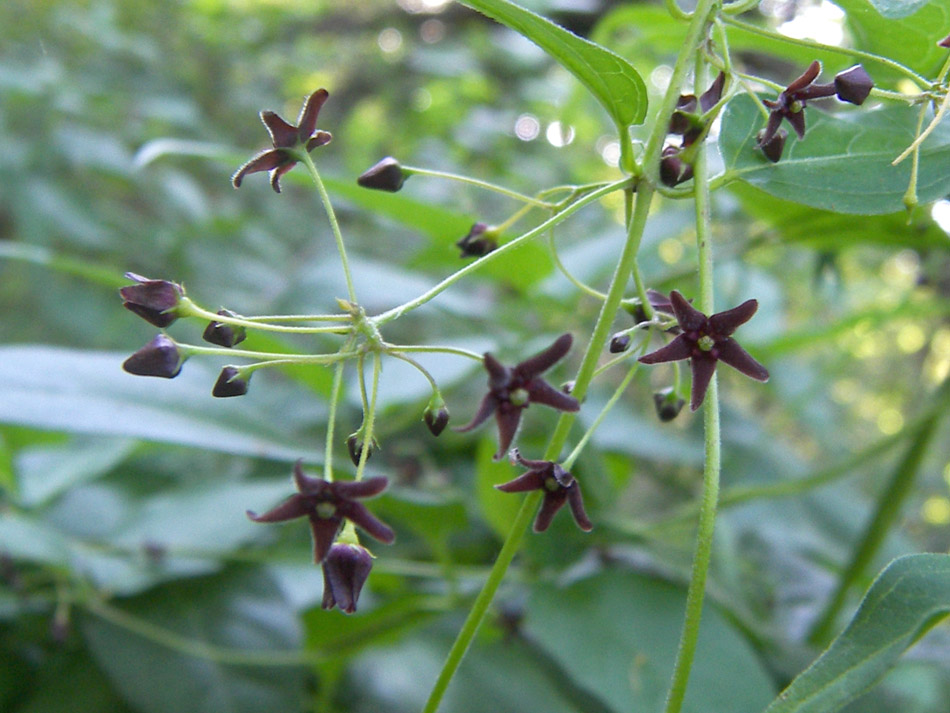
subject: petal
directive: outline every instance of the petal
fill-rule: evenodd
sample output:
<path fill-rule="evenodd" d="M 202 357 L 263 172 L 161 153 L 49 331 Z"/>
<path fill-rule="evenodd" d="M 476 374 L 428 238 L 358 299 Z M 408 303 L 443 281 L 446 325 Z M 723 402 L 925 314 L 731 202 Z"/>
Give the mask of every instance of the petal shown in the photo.
<path fill-rule="evenodd" d="M 305 496 L 297 495 L 293 495 L 281 504 L 260 515 L 248 510 L 247 515 L 250 519 L 256 522 L 267 522 L 269 523 L 286 521 L 307 515 L 312 512 L 312 506 Z"/>
<path fill-rule="evenodd" d="M 335 481 L 330 487 L 334 493 L 346 499 L 370 497 L 377 495 L 384 491 L 389 483 L 386 477 L 378 476 L 357 481 Z"/>
<path fill-rule="evenodd" d="M 232 176 L 231 181 L 235 188 L 239 188 L 245 175 L 262 171 L 272 170 L 281 164 L 285 159 L 285 155 L 281 152 L 273 149 L 269 149 L 256 155 L 238 169 Z"/>
<path fill-rule="evenodd" d="M 545 477 L 541 470 L 530 470 L 511 481 L 493 486 L 503 492 L 526 492 L 534 490 L 543 489 Z"/>
<path fill-rule="evenodd" d="M 725 81 L 725 74 L 721 71 L 717 77 L 707 90 L 700 97 L 699 101 L 701 110 L 705 113 L 717 103 L 721 99 Z"/>
<path fill-rule="evenodd" d="M 492 413 L 499 407 L 499 401 L 492 393 L 488 393 L 481 402 L 478 410 L 469 423 L 463 426 L 453 427 L 453 430 L 457 432 L 467 432 L 473 430 L 487 420 Z"/>
<path fill-rule="evenodd" d="M 763 132 L 761 132 L 757 138 L 757 146 L 760 148 L 768 144 L 776 134 L 782 121 L 783 115 L 782 111 L 771 111 L 766 127 Z"/>
<path fill-rule="evenodd" d="M 354 501 L 347 501 L 337 509 L 348 519 L 376 539 L 386 544 L 391 544 L 395 539 L 395 533 L 391 528 L 377 518 L 361 503 Z"/>
<path fill-rule="evenodd" d="M 516 447 L 511 454 L 515 462 L 530 469 L 535 469 L 542 470 L 554 465 L 551 461 L 537 460 L 530 460 L 523 458 L 519 450 Z"/>
<path fill-rule="evenodd" d="M 323 495 L 329 484 L 324 479 L 310 476 L 304 473 L 302 467 L 302 459 L 298 459 L 295 463 L 293 471 L 293 478 L 296 486 L 299 492 L 305 495 Z"/>
<path fill-rule="evenodd" d="M 328 91 L 322 88 L 317 90 L 308 97 L 303 105 L 297 121 L 298 129 L 298 134 L 301 142 L 305 142 L 313 135 L 316 128 L 318 115 L 321 108 L 328 97 Z"/>
<path fill-rule="evenodd" d="M 270 135 L 274 148 L 289 148 L 294 146 L 298 141 L 298 134 L 297 127 L 290 124 L 274 112 L 270 111 L 261 111 L 260 117 Z"/>
<path fill-rule="evenodd" d="M 757 310 L 758 305 L 757 300 L 751 299 L 744 302 L 735 308 L 711 315 L 708 322 L 709 329 L 713 335 L 725 337 L 731 335 L 738 327 L 751 319 Z"/>
<path fill-rule="evenodd" d="M 332 140 L 332 136 L 329 132 L 318 130 L 313 136 L 306 141 L 306 150 L 309 152 L 316 148 L 327 144 Z"/>
<path fill-rule="evenodd" d="M 296 165 L 296 161 L 291 160 L 286 163 L 279 166 L 271 172 L 270 180 L 273 190 L 277 193 L 281 192 L 279 181 L 281 177 Z"/>
<path fill-rule="evenodd" d="M 580 404 L 576 398 L 567 394 L 560 390 L 555 388 L 539 377 L 530 381 L 526 386 L 529 396 L 529 403 L 535 403 L 542 404 L 562 411 L 575 412 L 579 410 Z"/>
<path fill-rule="evenodd" d="M 517 432 L 520 421 L 522 407 L 515 407 L 508 404 L 508 408 L 499 408 L 495 413 L 499 437 L 499 446 L 498 450 L 494 456 L 494 460 L 501 460 L 508 451 Z"/>
<path fill-rule="evenodd" d="M 549 347 L 521 362 L 514 367 L 515 372 L 526 379 L 540 374 L 546 371 L 567 354 L 572 344 L 572 334 L 566 333 L 557 338 Z"/>
<path fill-rule="evenodd" d="M 568 497 L 566 489 L 560 489 L 553 491 L 547 491 L 544 496 L 541 506 L 533 526 L 533 531 L 539 533 L 545 531 L 549 526 L 554 516 L 557 512 L 565 503 Z"/>
<path fill-rule="evenodd" d="M 592 531 L 593 526 L 586 513 L 583 503 L 582 494 L 579 485 L 575 479 L 574 484 L 567 489 L 567 494 L 568 502 L 575 520 L 579 528 L 586 532 Z"/>
<path fill-rule="evenodd" d="M 684 335 L 679 335 L 668 344 L 653 352 L 644 355 L 638 358 L 639 362 L 647 364 L 653 364 L 680 360 L 689 358 L 693 350 L 693 346 L 691 342 L 686 339 Z"/>
<path fill-rule="evenodd" d="M 501 388 L 508 384 L 511 379 L 511 371 L 503 365 L 490 353 L 486 352 L 483 357 L 483 364 L 489 375 L 489 388 Z"/>
<path fill-rule="evenodd" d="M 785 117 L 796 133 L 799 139 L 803 139 L 805 134 L 805 114 L 804 108 L 797 112 L 789 112 L 785 113 Z"/>
<path fill-rule="evenodd" d="M 769 379 L 769 374 L 766 368 L 758 362 L 733 339 L 730 338 L 716 344 L 719 360 L 725 363 L 752 378 L 764 382 Z"/>
<path fill-rule="evenodd" d="M 693 331 L 701 329 L 706 324 L 706 315 L 695 308 L 678 291 L 673 290 L 670 295 L 670 300 L 674 315 L 684 331 Z"/>
<path fill-rule="evenodd" d="M 801 101 L 824 98 L 833 96 L 838 92 L 834 83 L 827 83 L 825 84 L 813 84 L 797 92 L 794 99 Z"/>
<path fill-rule="evenodd" d="M 815 60 L 809 66 L 802 74 L 788 85 L 785 91 L 786 95 L 791 95 L 809 85 L 817 78 L 821 71 L 821 65 L 819 61 Z"/>
<path fill-rule="evenodd" d="M 330 518 L 321 518 L 311 511 L 309 518 L 313 542 L 314 562 L 317 563 L 323 562 L 335 539 L 343 520 L 342 516 L 336 515 Z"/>
<path fill-rule="evenodd" d="M 691 369 L 693 378 L 691 396 L 691 410 L 696 411 L 702 403 L 716 367 L 716 359 L 705 353 L 701 356 L 691 358 Z"/>

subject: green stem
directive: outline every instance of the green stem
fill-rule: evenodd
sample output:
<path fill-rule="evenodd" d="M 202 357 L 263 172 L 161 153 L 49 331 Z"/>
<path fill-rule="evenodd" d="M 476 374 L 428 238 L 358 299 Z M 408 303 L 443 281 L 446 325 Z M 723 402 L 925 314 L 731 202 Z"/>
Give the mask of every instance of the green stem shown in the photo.
<path fill-rule="evenodd" d="M 685 616 L 670 688 L 664 713 L 679 713 L 682 707 L 695 654 L 701 620 L 706 583 L 711 558 L 718 497 L 721 459 L 721 442 L 717 378 L 714 374 L 706 393 L 704 407 L 704 438 L 705 454 L 702 495 L 693 562 L 687 594 Z M 709 191 L 707 176 L 706 145 L 697 146 L 694 162 L 694 181 L 697 239 L 699 257 L 700 309 L 707 314 L 714 313 L 713 266 L 710 226 Z M 695 71 L 697 85 L 705 86 L 705 66 L 699 57 Z"/>
<path fill-rule="evenodd" d="M 379 381 L 381 369 L 381 358 L 379 352 L 373 352 L 373 373 L 368 412 L 365 417 L 365 421 L 362 430 L 364 445 L 360 452 L 360 456 L 355 477 L 356 480 L 361 480 L 365 469 L 365 465 L 369 456 L 371 445 L 373 443 Z M 362 363 L 360 367 L 362 383 Z"/>
<path fill-rule="evenodd" d="M 464 183 L 507 196 L 507 197 L 542 208 L 553 208 L 552 204 L 489 182 L 467 176 L 447 172 L 408 166 L 402 166 L 403 172 L 408 175 L 419 175 L 456 181 Z"/>
<path fill-rule="evenodd" d="M 275 361 L 281 361 L 285 363 L 306 364 L 330 364 L 346 360 L 359 355 L 354 351 L 342 351 L 332 354 L 303 355 L 299 354 L 254 351 L 228 348 L 208 347 L 176 342 L 180 350 L 188 356 L 197 355 L 207 355 L 255 359 L 268 362 Z"/>
<path fill-rule="evenodd" d="M 391 351 L 390 356 L 405 362 L 411 365 L 421 373 L 429 383 L 434 393 L 439 393 L 438 385 L 430 373 L 417 361 L 403 354 L 392 352 Z"/>
<path fill-rule="evenodd" d="M 307 168 L 316 187 L 328 217 L 340 257 L 350 302 L 357 303 L 356 296 L 342 234 L 328 193 L 316 167 L 308 152 L 304 150 L 296 153 Z"/>
<path fill-rule="evenodd" d="M 340 360 L 335 370 L 330 394 L 328 419 L 325 446 L 324 469 L 324 481 L 333 482 L 333 466 L 332 466 L 337 408 L 342 394 L 342 379 L 345 362 Z"/>
<path fill-rule="evenodd" d="M 464 349 L 456 347 L 446 346 L 408 345 L 396 345 L 385 343 L 383 347 L 385 351 L 393 356 L 397 356 L 401 353 L 443 353 L 456 355 L 466 357 L 481 362 L 483 361 L 483 355 Z"/>
<path fill-rule="evenodd" d="M 587 205 L 598 200 L 604 196 L 628 186 L 632 179 L 626 177 L 605 186 L 586 195 L 536 227 L 457 271 L 418 297 L 372 318 L 376 325 L 380 326 L 428 302 L 457 282 L 463 277 L 541 234 Z"/>
<path fill-rule="evenodd" d="M 334 334 L 345 334 L 349 327 L 339 326 L 306 327 L 298 326 L 286 326 L 265 323 L 261 317 L 255 318 L 233 317 L 212 312 L 197 305 L 187 297 L 182 297 L 176 312 L 183 317 L 192 317 L 263 331 L 270 331 L 286 333 L 311 334 L 329 333 Z M 333 321 L 351 320 L 350 316 L 332 316 Z M 327 319 L 325 315 L 322 319 Z"/>

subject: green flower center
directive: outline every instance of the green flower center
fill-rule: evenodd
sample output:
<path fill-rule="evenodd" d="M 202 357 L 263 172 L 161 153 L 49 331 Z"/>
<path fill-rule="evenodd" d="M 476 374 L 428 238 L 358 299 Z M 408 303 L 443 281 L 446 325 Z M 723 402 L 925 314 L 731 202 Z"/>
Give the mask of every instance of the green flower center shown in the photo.
<path fill-rule="evenodd" d="M 551 492 L 555 492 L 561 487 L 558 481 L 555 477 L 549 477 L 544 480 L 544 485 L 545 489 Z"/>
<path fill-rule="evenodd" d="M 529 392 L 523 388 L 519 388 L 511 391 L 509 395 L 509 401 L 512 405 L 520 407 L 525 405 L 528 403 L 530 396 Z"/>
<path fill-rule="evenodd" d="M 803 110 L 804 106 L 801 101 L 795 100 L 788 106 L 789 110 L 793 113 L 798 113 Z"/>
<path fill-rule="evenodd" d="M 322 519 L 330 519 L 334 517 L 336 513 L 336 506 L 329 502 L 322 502 L 317 504 L 315 510 L 318 517 Z"/>
<path fill-rule="evenodd" d="M 703 335 L 697 342 L 699 349 L 705 352 L 709 352 L 714 348 L 715 344 L 715 340 L 711 337 L 707 335 Z"/>

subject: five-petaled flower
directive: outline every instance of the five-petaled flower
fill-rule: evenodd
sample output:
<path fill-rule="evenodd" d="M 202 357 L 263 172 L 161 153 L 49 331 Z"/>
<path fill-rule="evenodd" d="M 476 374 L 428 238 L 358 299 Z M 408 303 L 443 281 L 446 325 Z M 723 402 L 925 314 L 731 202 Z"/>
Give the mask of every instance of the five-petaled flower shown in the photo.
<path fill-rule="evenodd" d="M 556 513 L 565 503 L 569 504 L 575 521 L 581 530 L 590 531 L 593 527 L 585 511 L 579 484 L 561 465 L 550 461 L 527 460 L 515 449 L 512 454 L 514 461 L 530 470 L 510 482 L 494 486 L 504 492 L 524 492 L 534 490 L 544 490 L 543 501 L 533 526 L 534 532 L 542 532 L 547 529 Z"/>
<path fill-rule="evenodd" d="M 765 382 L 769 377 L 768 371 L 741 347 L 731 336 L 738 327 L 748 321 L 756 312 L 758 304 L 755 299 L 751 299 L 732 309 L 707 316 L 695 308 L 675 289 L 670 295 L 673 312 L 683 332 L 668 344 L 653 352 L 640 357 L 639 362 L 650 364 L 689 359 L 693 378 L 690 407 L 694 411 L 698 409 L 704 398 L 718 361 L 722 361 L 750 377 Z"/>
<path fill-rule="evenodd" d="M 184 295 L 184 288 L 179 284 L 164 280 L 155 280 L 147 278 L 132 272 L 126 272 L 124 277 L 139 284 L 122 287 L 119 292 L 123 300 L 123 306 L 159 328 L 166 328 L 179 317 L 177 309 Z"/>
<path fill-rule="evenodd" d="M 279 522 L 306 516 L 310 522 L 313 537 L 314 561 L 319 563 L 325 559 L 345 519 L 349 520 L 376 539 L 386 544 L 391 544 L 395 538 L 393 530 L 371 514 L 367 508 L 355 499 L 376 496 L 385 489 L 388 481 L 385 477 L 374 477 L 359 481 L 332 482 L 306 475 L 299 460 L 294 467 L 293 477 L 299 493 L 292 496 L 283 503 L 260 515 L 247 511 L 248 517 L 256 522 Z"/>
<path fill-rule="evenodd" d="M 461 432 L 469 432 L 486 421 L 494 412 L 499 432 L 499 448 L 494 458 L 499 461 L 509 449 L 518 428 L 522 411 L 533 403 L 543 404 L 559 410 L 572 412 L 579 411 L 579 401 L 549 384 L 539 376 L 566 355 L 572 345 L 572 336 L 564 333 L 548 348 L 512 367 L 503 366 L 491 353 L 484 353 L 484 364 L 489 376 L 488 382 L 489 392 L 483 399 L 475 415 L 469 423 L 454 430 Z"/>
<path fill-rule="evenodd" d="M 332 545 L 322 565 L 324 582 L 323 589 L 322 609 L 329 610 L 337 607 L 346 614 L 356 613 L 358 597 L 372 568 L 372 556 L 362 545 L 339 542 Z"/>
<path fill-rule="evenodd" d="M 290 124 L 272 111 L 262 111 L 259 116 L 270 134 L 273 148 L 260 152 L 239 168 L 232 177 L 232 182 L 235 188 L 239 188 L 245 175 L 263 171 L 270 171 L 271 184 L 275 192 L 280 193 L 279 179 L 298 162 L 297 148 L 299 144 L 306 152 L 329 143 L 332 137 L 329 132 L 315 129 L 320 109 L 328 97 L 328 92 L 324 89 L 318 89 L 305 100 L 296 125 Z"/>

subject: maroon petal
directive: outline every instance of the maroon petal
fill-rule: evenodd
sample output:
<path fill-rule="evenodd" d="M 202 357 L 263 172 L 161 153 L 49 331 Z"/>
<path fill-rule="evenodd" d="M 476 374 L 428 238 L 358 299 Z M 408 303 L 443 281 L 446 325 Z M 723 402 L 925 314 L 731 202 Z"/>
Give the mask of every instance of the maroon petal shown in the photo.
<path fill-rule="evenodd" d="M 499 401 L 491 392 L 485 396 L 481 402 L 478 410 L 470 422 L 466 425 L 452 428 L 457 432 L 467 432 L 474 429 L 486 421 L 489 417 L 499 406 Z"/>
<path fill-rule="evenodd" d="M 707 90 L 700 97 L 699 102 L 701 110 L 705 113 L 717 103 L 721 99 L 725 81 L 725 74 L 721 71 L 717 77 Z"/>
<path fill-rule="evenodd" d="M 593 526 L 586 513 L 583 503 L 582 494 L 579 485 L 576 480 L 567 490 L 567 494 L 568 502 L 575 520 L 579 528 L 586 532 L 592 531 Z"/>
<path fill-rule="evenodd" d="M 716 367 L 716 359 L 705 353 L 701 356 L 696 356 L 691 359 L 691 368 L 693 380 L 692 384 L 691 401 L 691 410 L 696 411 L 702 403 Z"/>
<path fill-rule="evenodd" d="M 769 374 L 766 368 L 758 362 L 732 338 L 716 343 L 719 360 L 725 363 L 752 378 L 764 382 L 769 379 Z"/>
<path fill-rule="evenodd" d="M 674 314 L 678 322 L 684 331 L 693 331 L 701 329 L 706 324 L 706 316 L 690 304 L 680 292 L 673 290 L 670 295 L 670 300 Z"/>
<path fill-rule="evenodd" d="M 516 407 L 508 405 L 508 408 L 501 408 L 496 411 L 496 421 L 498 429 L 499 441 L 499 446 L 498 450 L 494 456 L 495 461 L 501 460 L 508 451 L 517 432 L 520 421 L 522 407 Z"/>
<path fill-rule="evenodd" d="M 483 357 L 483 363 L 489 375 L 489 386 L 492 388 L 501 388 L 507 384 L 511 377 L 511 371 L 503 365 L 490 353 L 486 352 Z"/>
<path fill-rule="evenodd" d="M 756 299 L 750 299 L 736 307 L 710 316 L 708 324 L 712 333 L 718 336 L 729 336 L 741 325 L 748 321 L 754 315 L 757 310 L 758 304 Z"/>
<path fill-rule="evenodd" d="M 302 465 L 302 459 L 295 462 L 293 473 L 293 478 L 296 486 L 299 492 L 306 495 L 316 495 L 321 493 L 327 489 L 330 484 L 321 478 L 312 477 L 303 472 Z"/>
<path fill-rule="evenodd" d="M 783 116 L 782 112 L 778 111 L 774 111 L 770 113 L 768 122 L 764 131 L 759 134 L 756 145 L 760 148 L 770 143 L 773 138 L 776 134 L 780 126 Z"/>
<path fill-rule="evenodd" d="M 692 354 L 693 346 L 683 335 L 679 335 L 670 343 L 653 352 L 644 355 L 638 358 L 639 362 L 647 364 L 653 364 L 680 360 L 688 358 Z"/>
<path fill-rule="evenodd" d="M 253 511 L 248 510 L 247 515 L 250 519 L 256 522 L 280 522 L 298 518 L 312 513 L 312 508 L 306 497 L 299 495 L 293 495 L 281 504 L 260 515 L 255 514 Z"/>
<path fill-rule="evenodd" d="M 335 481 L 331 487 L 334 493 L 346 499 L 357 498 L 371 497 L 379 494 L 385 490 L 388 484 L 388 479 L 385 477 L 378 476 L 358 481 Z"/>
<path fill-rule="evenodd" d="M 544 488 L 545 477 L 541 470 L 531 470 L 514 479 L 506 483 L 495 485 L 494 487 L 503 492 L 513 493 L 514 492 L 526 492 Z"/>
<path fill-rule="evenodd" d="M 332 136 L 329 132 L 318 130 L 312 137 L 307 140 L 306 145 L 306 150 L 309 152 L 316 148 L 327 144 L 332 140 Z"/>
<path fill-rule="evenodd" d="M 567 489 L 561 489 L 546 492 L 533 526 L 533 531 L 539 533 L 545 531 L 549 526 L 554 516 L 567 500 L 568 494 Z"/>
<path fill-rule="evenodd" d="M 537 378 L 531 380 L 526 386 L 529 396 L 529 403 L 534 403 L 543 404 L 562 411 L 575 412 L 579 410 L 580 404 L 577 399 L 552 386 L 542 379 Z"/>
<path fill-rule="evenodd" d="M 833 96 L 838 92 L 834 83 L 828 83 L 826 84 L 813 84 L 797 92 L 795 98 L 801 101 L 824 98 Z"/>
<path fill-rule="evenodd" d="M 309 518 L 313 542 L 314 562 L 317 563 L 323 562 L 333 543 L 343 521 L 342 517 L 338 515 L 328 518 L 320 518 L 315 512 L 311 512 Z"/>
<path fill-rule="evenodd" d="M 521 376 L 528 378 L 538 375 L 546 371 L 567 354 L 572 344 L 572 334 L 566 333 L 557 338 L 553 344 L 540 352 L 516 365 L 515 370 Z"/>
<path fill-rule="evenodd" d="M 785 114 L 785 117 L 796 133 L 799 139 L 803 139 L 805 134 L 805 113 L 803 108 L 799 112 L 789 112 Z"/>
<path fill-rule="evenodd" d="M 790 83 L 785 90 L 786 95 L 791 95 L 809 85 L 817 78 L 821 71 L 821 65 L 819 61 L 815 60 L 809 66 L 804 73 Z"/>
<path fill-rule="evenodd" d="M 276 193 L 280 193 L 281 191 L 279 183 L 281 177 L 296 165 L 296 161 L 291 160 L 286 163 L 279 166 L 271 172 L 270 180 L 272 188 Z"/>
<path fill-rule="evenodd" d="M 543 470 L 553 465 L 551 461 L 537 460 L 530 460 L 523 458 L 519 450 L 517 448 L 512 451 L 512 456 L 517 463 L 530 469 L 534 469 Z"/>
<path fill-rule="evenodd" d="M 361 503 L 354 501 L 347 501 L 338 508 L 338 512 L 376 539 L 386 544 L 391 544 L 395 539 L 395 533 L 391 528 L 377 518 Z"/>
<path fill-rule="evenodd" d="M 306 100 L 297 121 L 298 129 L 298 134 L 301 142 L 305 142 L 313 135 L 316 128 L 317 120 L 319 112 L 328 97 L 328 93 L 326 89 L 321 88 L 312 93 Z"/>
<path fill-rule="evenodd" d="M 239 188 L 245 175 L 258 172 L 272 170 L 281 164 L 285 159 L 285 155 L 281 152 L 273 149 L 269 149 L 256 155 L 238 169 L 232 177 L 231 180 L 235 188 Z"/>
<path fill-rule="evenodd" d="M 274 112 L 270 111 L 261 111 L 260 117 L 271 137 L 274 148 L 292 148 L 298 141 L 298 128 L 290 124 Z"/>

